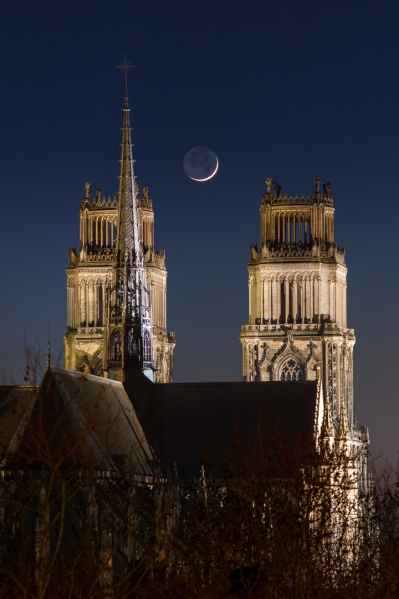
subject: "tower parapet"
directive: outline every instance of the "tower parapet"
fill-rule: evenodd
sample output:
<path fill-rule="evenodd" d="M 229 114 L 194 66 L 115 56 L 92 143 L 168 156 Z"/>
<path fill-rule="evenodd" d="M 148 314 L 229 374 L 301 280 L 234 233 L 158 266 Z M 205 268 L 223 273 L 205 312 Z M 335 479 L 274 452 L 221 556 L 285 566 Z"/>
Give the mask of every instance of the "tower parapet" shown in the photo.
<path fill-rule="evenodd" d="M 272 245 L 277 246 L 281 244 L 286 245 L 329 245 L 334 244 L 334 200 L 332 196 L 332 188 L 330 183 L 326 183 L 321 187 L 320 177 L 315 178 L 313 193 L 308 196 L 300 195 L 288 195 L 283 193 L 280 185 L 274 184 L 271 178 L 266 179 L 266 189 L 260 205 L 261 244 L 267 246 Z"/>

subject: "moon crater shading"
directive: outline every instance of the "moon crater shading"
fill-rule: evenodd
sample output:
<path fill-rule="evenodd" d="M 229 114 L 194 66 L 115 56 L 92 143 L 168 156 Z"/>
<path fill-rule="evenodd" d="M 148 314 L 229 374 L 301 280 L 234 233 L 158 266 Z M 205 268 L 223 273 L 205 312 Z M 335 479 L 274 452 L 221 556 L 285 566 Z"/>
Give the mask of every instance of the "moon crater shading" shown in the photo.
<path fill-rule="evenodd" d="M 197 182 L 203 182 L 210 181 L 215 176 L 218 171 L 219 165 L 219 161 L 217 155 L 210 149 L 204 146 L 197 146 L 192 148 L 184 155 L 183 166 L 185 173 L 190 180 Z"/>

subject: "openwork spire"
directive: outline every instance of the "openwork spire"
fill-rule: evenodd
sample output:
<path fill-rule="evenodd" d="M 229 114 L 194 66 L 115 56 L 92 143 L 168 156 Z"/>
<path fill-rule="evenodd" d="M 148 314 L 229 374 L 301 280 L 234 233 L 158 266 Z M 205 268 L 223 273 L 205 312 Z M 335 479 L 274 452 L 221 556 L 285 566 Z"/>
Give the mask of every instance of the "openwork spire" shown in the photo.
<path fill-rule="evenodd" d="M 122 134 L 118 200 L 118 221 L 116 283 L 113 307 L 111 311 L 112 331 L 110 331 L 109 360 L 113 369 L 121 370 L 121 379 L 125 380 L 129 369 L 136 368 L 152 370 L 152 353 L 151 342 L 152 336 L 150 296 L 145 273 L 142 243 L 140 236 L 139 212 L 134 167 L 133 150 L 127 76 L 131 66 L 126 62 L 120 67 L 124 77 L 124 96 L 122 108 Z"/>
<path fill-rule="evenodd" d="M 122 111 L 122 133 L 121 154 L 118 197 L 119 195 L 119 219 L 118 242 L 118 251 L 119 259 L 123 261 L 127 257 L 132 257 L 136 266 L 143 267 L 143 257 L 139 238 L 138 213 L 136 186 L 134 171 L 134 164 L 132 148 L 132 138 L 130 120 L 130 110 L 128 102 L 128 96 L 125 95 Z"/>

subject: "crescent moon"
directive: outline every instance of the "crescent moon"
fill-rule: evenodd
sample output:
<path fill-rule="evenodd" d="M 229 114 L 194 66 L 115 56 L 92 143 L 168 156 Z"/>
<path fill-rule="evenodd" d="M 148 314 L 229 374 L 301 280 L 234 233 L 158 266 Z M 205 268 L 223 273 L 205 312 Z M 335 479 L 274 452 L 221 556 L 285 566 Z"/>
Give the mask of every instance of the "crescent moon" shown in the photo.
<path fill-rule="evenodd" d="M 217 157 L 216 158 L 216 166 L 214 170 L 210 175 L 205 178 L 197 178 L 191 177 L 190 176 L 191 180 L 198 182 L 204 182 L 208 181 L 213 178 L 216 174 L 218 170 L 219 166 L 219 161 Z"/>

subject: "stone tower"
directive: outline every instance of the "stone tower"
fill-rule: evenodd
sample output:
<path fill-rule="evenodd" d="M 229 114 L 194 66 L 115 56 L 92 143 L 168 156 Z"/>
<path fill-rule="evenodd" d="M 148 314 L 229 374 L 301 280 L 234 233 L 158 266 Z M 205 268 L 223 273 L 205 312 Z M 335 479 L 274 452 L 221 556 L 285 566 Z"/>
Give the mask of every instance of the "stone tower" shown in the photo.
<path fill-rule="evenodd" d="M 86 182 L 80 206 L 80 248 L 69 250 L 69 264 L 67 270 L 67 329 L 64 342 L 65 350 L 65 365 L 67 369 L 80 370 L 124 381 L 129 368 L 141 368 L 154 382 L 170 382 L 172 375 L 173 354 L 175 345 L 175 335 L 167 332 L 166 316 L 167 278 L 164 250 L 156 251 L 154 244 L 154 211 L 148 188 L 139 189 L 134 174 L 130 120 L 130 111 L 126 92 L 122 110 L 122 136 L 119 187 L 117 197 L 105 197 L 99 189 L 93 195 L 91 185 Z"/>
<path fill-rule="evenodd" d="M 347 270 L 344 250 L 336 245 L 334 231 L 334 202 L 330 183 L 321 186 L 320 179 L 316 177 L 312 194 L 306 197 L 286 195 L 270 178 L 266 180 L 266 190 L 260 205 L 260 247 L 252 247 L 249 265 L 249 321 L 241 329 L 243 375 L 245 380 L 275 381 L 279 380 L 292 381 L 316 379 L 318 371 L 322 380 L 324 396 L 328 402 L 333 423 L 338 424 L 344 414 L 349 428 L 353 430 L 353 349 L 355 342 L 354 330 L 347 327 Z"/>

